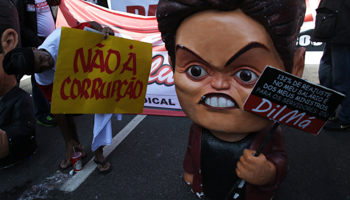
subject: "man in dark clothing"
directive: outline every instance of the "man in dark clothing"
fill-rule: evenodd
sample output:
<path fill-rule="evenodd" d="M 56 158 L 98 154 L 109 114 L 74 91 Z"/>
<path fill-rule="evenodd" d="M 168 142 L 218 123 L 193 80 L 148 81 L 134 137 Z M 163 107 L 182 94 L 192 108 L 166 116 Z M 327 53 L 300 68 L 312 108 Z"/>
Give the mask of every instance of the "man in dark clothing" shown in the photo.
<path fill-rule="evenodd" d="M 312 39 L 313 41 L 322 42 L 326 42 L 324 49 L 323 55 L 320 62 L 319 71 L 319 78 L 320 84 L 324 86 L 342 93 L 346 96 L 341 105 L 341 108 L 338 114 L 338 117 L 335 117 L 324 126 L 324 129 L 337 131 L 342 130 L 348 130 L 350 127 L 350 51 L 350 1 L 344 0 L 321 0 L 321 1 L 317 10 L 316 23 Z"/>
<path fill-rule="evenodd" d="M 20 24 L 22 47 L 38 47 L 53 30 L 55 30 L 55 24 L 54 17 L 51 10 L 51 6 L 60 5 L 60 0 L 15 0 L 18 12 Z M 49 103 L 43 94 L 41 90 L 37 87 L 34 75 L 31 77 L 32 85 L 32 94 L 36 118 L 39 125 L 43 125 L 49 127 L 54 126 L 57 124 L 54 118 L 50 117 L 50 107 Z"/>

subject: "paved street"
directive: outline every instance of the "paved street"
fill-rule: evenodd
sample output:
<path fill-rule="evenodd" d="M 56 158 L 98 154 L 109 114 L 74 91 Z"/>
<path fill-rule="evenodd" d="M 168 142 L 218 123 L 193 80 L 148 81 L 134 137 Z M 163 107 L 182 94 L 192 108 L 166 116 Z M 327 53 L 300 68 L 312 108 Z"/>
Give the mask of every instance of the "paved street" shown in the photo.
<path fill-rule="evenodd" d="M 76 179 L 69 184 L 66 189 L 77 187 L 74 191 L 69 192 L 56 189 L 48 192 L 47 199 L 82 199 L 86 200 L 95 199 L 119 199 L 123 200 L 140 199 L 162 199 L 188 200 L 197 199 L 195 195 L 191 193 L 190 188 L 184 183 L 182 165 L 187 143 L 189 127 L 192 122 L 186 117 L 175 117 L 124 115 L 120 122 L 113 116 L 112 123 L 115 150 L 105 147 L 105 152 L 110 151 L 108 158 L 114 169 L 107 175 L 101 175 L 91 160 L 93 156 L 91 149 L 93 122 L 93 115 L 82 115 L 75 118 L 81 143 L 85 148 L 88 155 L 83 161 L 84 166 L 83 171 L 75 175 Z M 285 135 L 285 140 L 289 164 L 289 170 L 287 176 L 276 193 L 274 200 L 341 200 L 350 199 L 350 131 L 336 132 L 322 131 L 316 136 L 282 125 Z M 37 137 L 39 148 L 35 155 L 10 169 L 0 170 L 0 200 L 17 199 L 27 190 L 51 176 L 58 170 L 58 166 L 65 156 L 65 145 L 58 127 L 49 128 L 37 125 Z M 313 82 L 317 82 L 317 65 L 307 65 L 304 78 Z M 29 78 L 21 82 L 21 86 L 30 92 Z M 62 172 L 68 174 L 69 170 Z"/>

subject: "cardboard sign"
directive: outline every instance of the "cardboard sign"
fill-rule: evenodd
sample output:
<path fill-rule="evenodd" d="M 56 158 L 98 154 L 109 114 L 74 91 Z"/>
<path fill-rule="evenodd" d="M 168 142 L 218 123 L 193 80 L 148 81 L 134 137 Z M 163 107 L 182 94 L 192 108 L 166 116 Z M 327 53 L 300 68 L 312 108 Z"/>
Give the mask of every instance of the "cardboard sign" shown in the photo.
<path fill-rule="evenodd" d="M 144 102 L 152 58 L 152 44 L 132 40 L 109 36 L 103 41 L 103 34 L 94 33 L 76 29 L 62 27 L 61 38 L 57 60 L 55 77 L 53 87 L 52 104 L 51 109 L 52 113 L 141 113 L 143 110 Z"/>
<path fill-rule="evenodd" d="M 269 66 L 267 66 L 259 78 L 250 95 L 244 104 L 243 109 L 261 116 L 281 123 L 290 126 L 300 129 L 313 134 L 318 134 L 332 113 L 334 112 L 345 96 L 340 93 L 319 85 L 307 81 L 283 71 Z"/>

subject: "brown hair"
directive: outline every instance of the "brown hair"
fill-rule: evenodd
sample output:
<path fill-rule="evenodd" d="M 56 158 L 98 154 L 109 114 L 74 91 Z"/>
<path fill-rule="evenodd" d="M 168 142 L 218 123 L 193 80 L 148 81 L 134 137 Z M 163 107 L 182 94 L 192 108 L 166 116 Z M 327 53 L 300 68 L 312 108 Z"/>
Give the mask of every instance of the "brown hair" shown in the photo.
<path fill-rule="evenodd" d="M 157 13 L 158 27 L 173 64 L 175 67 L 175 35 L 178 27 L 184 19 L 195 13 L 206 10 L 212 10 L 229 11 L 239 9 L 262 25 L 270 36 L 287 72 L 292 72 L 294 53 L 296 49 L 296 41 L 302 24 L 304 19 L 305 11 L 305 0 L 160 0 L 157 7 Z"/>

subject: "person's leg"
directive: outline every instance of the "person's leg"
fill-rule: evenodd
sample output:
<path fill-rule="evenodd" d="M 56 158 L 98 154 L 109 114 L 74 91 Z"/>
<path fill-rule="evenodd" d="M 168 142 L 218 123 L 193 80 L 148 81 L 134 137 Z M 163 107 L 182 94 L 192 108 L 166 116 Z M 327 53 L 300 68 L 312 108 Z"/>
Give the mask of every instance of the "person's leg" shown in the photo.
<path fill-rule="evenodd" d="M 332 81 L 333 89 L 339 92 L 344 94 L 346 96 L 342 103 L 341 104 L 341 108 L 338 115 L 340 120 L 345 123 L 350 124 L 350 45 L 348 44 L 331 44 L 332 52 L 333 74 L 333 79 Z"/>
<path fill-rule="evenodd" d="M 333 76 L 332 56 L 331 45 L 326 43 L 323 50 L 323 55 L 320 61 L 319 69 L 319 73 L 318 71 L 320 85 L 324 86 L 328 88 L 333 89 L 332 80 L 333 82 Z M 333 112 L 329 118 L 330 121 L 335 120 L 337 117 L 336 112 Z"/>
<path fill-rule="evenodd" d="M 43 93 L 38 87 L 35 80 L 35 76 L 33 75 L 31 76 L 32 92 L 32 96 L 34 108 L 35 116 L 39 125 L 47 126 L 48 127 L 54 126 L 57 124 L 55 119 L 53 119 L 50 115 L 50 105 L 47 99 L 44 95 Z"/>
<path fill-rule="evenodd" d="M 78 151 L 82 152 L 82 153 L 84 157 L 85 153 L 80 143 L 78 136 L 74 119 L 71 115 L 61 114 L 54 114 L 54 116 L 61 131 L 61 132 L 66 144 L 66 156 L 65 160 L 61 162 L 60 166 L 62 167 L 60 168 L 67 168 L 71 163 L 70 159 L 73 152 L 73 146 L 77 152 Z"/>
<path fill-rule="evenodd" d="M 324 47 L 323 54 L 323 55 L 320 62 L 319 69 L 319 80 L 320 84 L 324 86 L 332 89 L 332 78 L 333 80 L 332 73 L 332 56 L 331 48 L 330 44 L 326 43 Z"/>
<path fill-rule="evenodd" d="M 69 131 L 70 134 L 73 140 L 78 142 L 80 144 L 77 132 L 76 124 L 74 119 L 73 115 L 69 114 L 65 114 L 68 127 Z"/>
<path fill-rule="evenodd" d="M 5 158 L 9 153 L 9 144 L 7 136 L 5 132 L 4 131 L 0 129 L 0 159 Z"/>
<path fill-rule="evenodd" d="M 95 153 L 95 157 L 94 160 L 98 167 L 99 171 L 103 173 L 104 172 L 109 172 L 112 168 L 112 167 L 108 161 L 106 159 L 103 154 L 103 146 L 100 146 L 99 148 L 95 150 L 94 155 Z"/>

